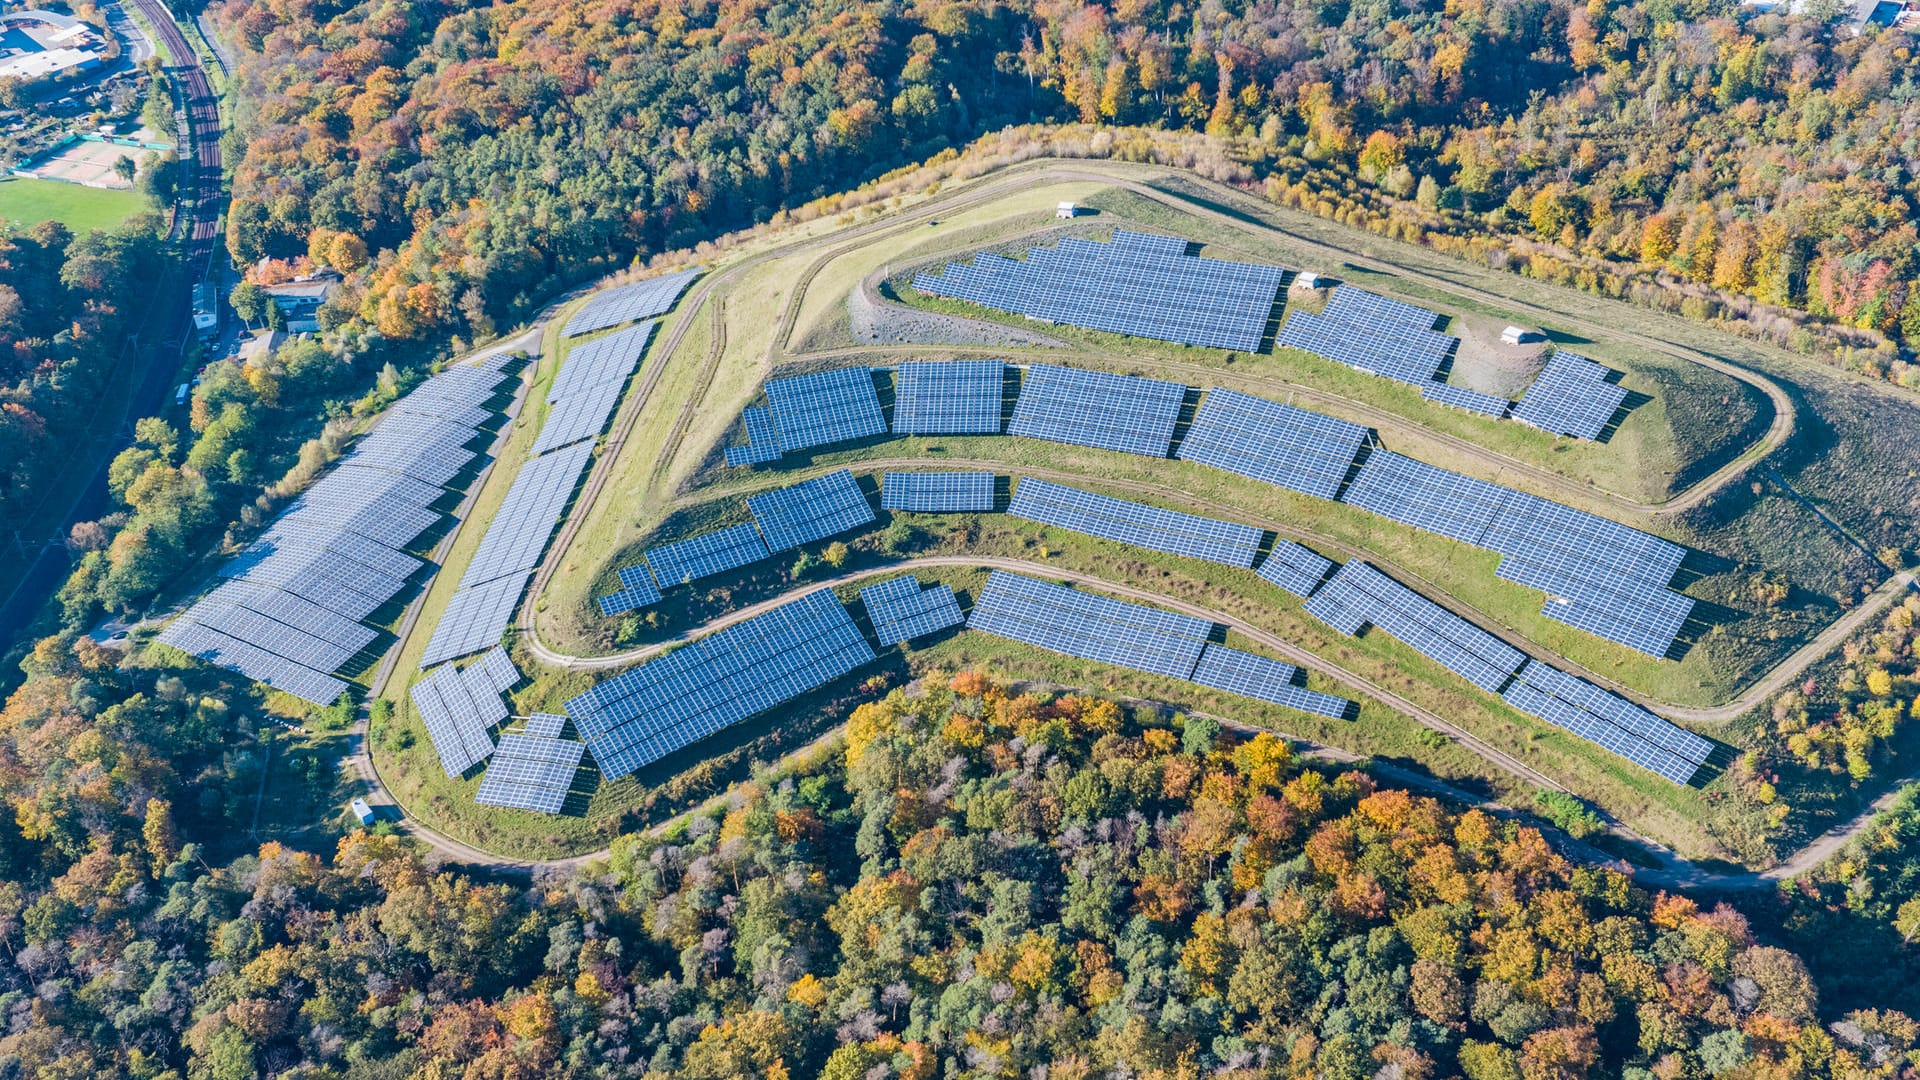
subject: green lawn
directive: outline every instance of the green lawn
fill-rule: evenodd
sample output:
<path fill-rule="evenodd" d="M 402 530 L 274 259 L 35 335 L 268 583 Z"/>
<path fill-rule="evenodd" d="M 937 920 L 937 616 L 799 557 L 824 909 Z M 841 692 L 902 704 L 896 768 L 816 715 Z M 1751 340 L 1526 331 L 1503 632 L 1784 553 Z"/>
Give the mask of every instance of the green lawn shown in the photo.
<path fill-rule="evenodd" d="M 58 220 L 78 234 L 94 229 L 111 230 L 143 206 L 141 196 L 129 191 L 105 190 L 56 181 L 17 177 L 0 177 L 0 216 L 27 228 L 44 220 Z"/>

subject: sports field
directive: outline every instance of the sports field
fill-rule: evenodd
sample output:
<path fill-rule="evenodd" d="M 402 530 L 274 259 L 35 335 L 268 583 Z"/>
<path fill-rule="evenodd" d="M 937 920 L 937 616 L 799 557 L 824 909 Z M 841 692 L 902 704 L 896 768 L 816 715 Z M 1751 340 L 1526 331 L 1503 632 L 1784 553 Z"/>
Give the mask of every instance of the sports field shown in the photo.
<path fill-rule="evenodd" d="M 0 181 L 0 217 L 26 227 L 48 220 L 58 220 L 77 233 L 95 229 L 110 230 L 143 207 L 141 198 L 129 190 L 107 190 L 48 180 L 18 177 L 2 177 Z"/>

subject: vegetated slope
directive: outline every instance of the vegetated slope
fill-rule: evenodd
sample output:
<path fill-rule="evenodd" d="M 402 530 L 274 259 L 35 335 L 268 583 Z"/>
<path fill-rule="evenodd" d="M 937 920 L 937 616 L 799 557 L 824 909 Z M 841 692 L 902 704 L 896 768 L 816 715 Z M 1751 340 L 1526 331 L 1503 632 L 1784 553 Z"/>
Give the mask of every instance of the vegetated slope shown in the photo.
<path fill-rule="evenodd" d="M 482 327 L 519 313 L 552 284 L 750 223 L 1018 120 L 1074 120 L 1207 130 L 1292 203 L 1330 207 L 1362 192 L 1369 222 L 1391 203 L 1398 235 L 1534 238 L 1517 256 L 1545 275 L 1618 289 L 1654 271 L 1773 303 L 1809 307 L 1847 324 L 1899 332 L 1913 265 L 1913 150 L 1900 117 L 1912 88 L 1898 31 L 1831 40 L 1823 23 L 1773 16 L 1736 22 L 1725 3 L 1485 0 L 1412 8 L 1316 3 L 1210 5 L 1197 18 L 1183 5 L 879 5 L 851 0 L 670 4 L 552 0 L 426 4 L 228 2 L 215 9 L 221 31 L 242 49 L 241 139 L 228 247 L 242 261 L 307 253 L 359 269 L 367 251 L 381 252 L 328 314 L 335 324 L 361 318 L 393 336 Z M 1130 153 L 1124 137 L 1090 152 Z"/>
<path fill-rule="evenodd" d="M 1019 1076 L 1236 1076 L 1598 1077 L 1792 1071 L 1803 1076 L 1892 1076 L 1912 1061 L 1915 1025 L 1895 1011 L 1826 1015 L 1798 957 L 1757 942 L 1740 914 L 1637 891 L 1620 875 L 1568 865 L 1534 831 L 1383 788 L 1356 772 L 1333 777 L 1300 767 L 1271 735 L 1231 743 L 1205 718 L 1163 726 L 1097 698 L 1017 695 L 976 672 L 858 707 L 844 741 L 787 776 L 767 776 L 669 836 L 625 836 L 603 870 L 525 888 L 429 870 L 394 837 L 352 833 L 326 856 L 269 846 L 227 862 L 190 843 L 215 828 L 249 775 L 217 765 L 221 736 L 239 715 L 166 673 L 122 670 L 63 644 L 36 653 L 34 678 L 8 703 L 4 781 L 17 812 L 3 827 L 8 919 L 0 920 L 0 998 L 18 1005 L 0 1053 L 24 1073 L 404 1076 Z M 106 709 L 85 687 L 147 692 Z"/>
<path fill-rule="evenodd" d="M 93 231 L 78 237 L 63 225 L 49 221 L 12 235 L 0 235 L 0 522 L 6 525 L 8 544 L 47 492 L 45 481 L 67 462 L 74 444 L 92 437 L 86 428 L 100 404 L 128 329 L 138 322 L 163 255 L 148 223 L 116 233 Z M 47 537 L 21 536 L 21 542 L 36 549 Z"/>

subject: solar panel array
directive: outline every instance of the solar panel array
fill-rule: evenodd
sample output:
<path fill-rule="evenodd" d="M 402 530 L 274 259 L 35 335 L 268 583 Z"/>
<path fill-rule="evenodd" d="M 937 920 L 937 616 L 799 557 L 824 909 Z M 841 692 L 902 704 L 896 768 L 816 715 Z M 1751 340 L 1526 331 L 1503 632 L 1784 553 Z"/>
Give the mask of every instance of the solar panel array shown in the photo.
<path fill-rule="evenodd" d="M 519 674 L 503 650 L 496 647 L 491 654 L 461 670 L 447 663 L 413 685 L 409 694 L 449 778 L 460 777 L 494 751 L 493 728 L 506 721 L 509 714 L 501 694 L 519 680 Z"/>
<path fill-rule="evenodd" d="M 1512 410 L 1514 418 L 1542 430 L 1589 440 L 1598 439 L 1628 396 L 1625 388 L 1609 381 L 1612 370 L 1577 354 L 1557 350 Z"/>
<path fill-rule="evenodd" d="M 1179 449 L 1178 457 L 1314 496 L 1333 500 L 1369 434 L 1366 427 L 1235 391 L 1215 387 L 1207 393 Z"/>
<path fill-rule="evenodd" d="M 764 389 L 781 451 L 789 453 L 822 445 L 883 435 L 887 431 L 870 368 L 854 367 L 766 381 Z"/>
<path fill-rule="evenodd" d="M 1005 366 L 997 361 L 951 361 L 943 362 L 902 362 L 895 371 L 894 434 L 998 434 L 1001 428 L 1005 391 Z"/>
<path fill-rule="evenodd" d="M 159 640 L 204 661 L 235 671 L 255 681 L 319 705 L 331 705 L 348 689 L 344 681 L 183 617 L 176 620 L 159 636 Z"/>
<path fill-rule="evenodd" d="M 1084 659 L 1103 662 L 1185 680 L 1191 677 L 1212 629 L 1211 623 L 1189 616 L 1163 611 L 996 570 L 992 572 L 969 617 L 969 627 Z"/>
<path fill-rule="evenodd" d="M 648 549 L 645 558 L 659 587 L 664 589 L 747 565 L 767 557 L 771 554 L 754 525 L 745 523 Z"/>
<path fill-rule="evenodd" d="M 1678 785 L 1688 785 L 1712 752 L 1713 743 L 1655 715 L 1625 699 L 1535 660 L 1528 663 L 1502 697 L 1517 709 L 1569 731 L 1631 761 Z"/>
<path fill-rule="evenodd" d="M 660 601 L 662 594 L 647 565 L 643 563 L 623 568 L 617 573 L 623 587 L 613 593 L 599 597 L 598 601 L 603 615 L 611 616 L 649 606 Z"/>
<path fill-rule="evenodd" d="M 1295 672 L 1292 666 L 1219 646 L 1209 640 L 1215 627 L 1206 621 L 1000 571 L 992 571 L 968 619 L 967 626 L 1060 653 L 1188 681 L 1325 716 L 1345 717 L 1351 703 L 1289 684 Z"/>
<path fill-rule="evenodd" d="M 1244 568 L 1252 568 L 1265 533 L 1259 528 L 1149 506 L 1032 478 L 1021 479 L 1007 512 L 1013 516 L 1153 550 Z"/>
<path fill-rule="evenodd" d="M 399 473 L 433 486 L 449 486 L 452 478 L 466 468 L 477 455 L 471 445 L 486 423 L 469 424 L 441 417 L 408 412 L 396 415 L 390 412 L 354 446 L 351 458 L 354 464 Z M 401 408 L 407 401 L 403 398 L 394 408 Z"/>
<path fill-rule="evenodd" d="M 1496 484 L 1461 475 L 1382 450 L 1374 450 L 1343 500 L 1397 521 L 1502 554 L 1497 576 L 1547 592 L 1543 616 L 1657 657 L 1666 656 L 1691 613 L 1693 599 L 1667 589 L 1686 555 L 1683 547 L 1598 516 Z"/>
<path fill-rule="evenodd" d="M 549 387 L 547 397 L 549 401 L 561 401 L 578 395 L 591 388 L 608 383 L 623 384 L 636 369 L 658 324 L 650 321 L 574 346 L 567 354 L 562 366 Z"/>
<path fill-rule="evenodd" d="M 988 472 L 936 473 L 887 472 L 883 477 L 881 508 L 889 510 L 945 513 L 991 511 L 995 504 L 995 474 Z"/>
<path fill-rule="evenodd" d="M 529 452 L 536 456 L 588 439 L 596 439 L 606 427 L 625 386 L 619 383 L 603 383 L 552 405 Z"/>
<path fill-rule="evenodd" d="M 769 409 L 762 407 L 750 407 L 742 411 L 742 420 L 747 438 L 747 443 L 726 448 L 725 461 L 730 466 L 760 464 L 778 460 L 783 454 Z"/>
<path fill-rule="evenodd" d="M 203 597 L 204 602 L 239 606 L 260 613 L 278 622 L 343 646 L 363 648 L 377 636 L 376 632 L 352 618 L 316 603 L 304 596 L 272 586 L 243 580 L 227 580 Z"/>
<path fill-rule="evenodd" d="M 522 571 L 475 586 L 458 590 L 450 599 L 436 626 L 419 663 L 421 669 L 497 645 L 511 622 L 519 600 L 532 575 L 530 571 Z"/>
<path fill-rule="evenodd" d="M 533 459 L 522 465 L 460 581 L 464 588 L 537 567 L 547 543 L 592 456 L 593 444 L 580 443 Z"/>
<path fill-rule="evenodd" d="M 1255 573 L 1262 579 L 1302 598 L 1310 596 L 1325 578 L 1333 562 L 1306 548 L 1286 540 L 1277 540 L 1270 552 Z"/>
<path fill-rule="evenodd" d="M 1527 658 L 1522 652 L 1413 591 L 1358 559 L 1350 560 L 1305 603 L 1305 610 L 1342 633 L 1354 635 L 1367 623 L 1401 641 L 1483 690 L 1497 694 Z"/>
<path fill-rule="evenodd" d="M 916 274 L 912 286 L 925 293 L 982 304 L 1046 321 L 1197 346 L 1253 351 L 1260 345 L 1286 271 L 1280 268 L 1190 256 L 1186 240 L 1117 230 L 1109 244 L 1066 237 L 1056 247 L 1031 249 L 1023 261 L 980 252 L 971 264 L 948 264 L 941 274 Z"/>
<path fill-rule="evenodd" d="M 1503 419 L 1513 404 L 1509 399 L 1435 381 L 1424 384 L 1421 388 L 1422 398 L 1478 414 Z"/>
<path fill-rule="evenodd" d="M 521 681 L 522 677 L 504 647 L 495 646 L 467 669 L 466 674 L 471 683 L 486 687 L 496 694 L 505 693 Z"/>
<path fill-rule="evenodd" d="M 746 500 L 770 552 L 785 551 L 872 522 L 875 517 L 872 507 L 850 471 L 840 470 L 785 488 L 752 496 Z"/>
<path fill-rule="evenodd" d="M 561 738 L 567 721 L 564 715 L 548 713 L 534 712 L 527 717 L 523 730 L 526 735 L 538 738 Z"/>
<path fill-rule="evenodd" d="M 687 286 L 699 273 L 698 268 L 665 275 L 601 291 L 586 303 L 567 324 L 563 335 L 570 337 L 616 326 L 635 320 L 653 318 L 671 309 Z"/>
<path fill-rule="evenodd" d="M 425 562 L 404 550 L 444 517 L 435 507 L 448 493 L 442 485 L 467 467 L 476 454 L 468 446 L 496 413 L 490 407 L 505 379 L 506 355 L 450 368 L 428 378 L 394 405 L 333 469 L 291 502 L 260 538 L 215 571 L 224 581 L 176 619 L 160 639 L 196 656 L 319 705 L 332 705 L 348 684 L 333 676 L 376 640 L 377 632 L 360 624 L 402 592 Z"/>
<path fill-rule="evenodd" d="M 559 813 L 576 777 L 586 748 L 583 743 L 529 734 L 504 734 L 493 754 L 475 796 L 475 803 L 552 814 Z"/>
<path fill-rule="evenodd" d="M 363 620 L 383 605 L 388 595 L 383 592 L 391 582 L 381 578 L 367 576 L 362 565 L 328 551 L 277 549 L 268 552 L 253 551 L 236 557 L 218 571 L 219 575 L 313 599 L 329 610 L 354 621 Z M 193 615 L 191 609 L 182 617 Z"/>
<path fill-rule="evenodd" d="M 338 641 L 288 625 L 248 607 L 216 601 L 210 597 L 195 606 L 194 622 L 242 641 L 261 642 L 268 651 L 318 672 L 337 671 L 376 637 L 375 632 L 357 623 L 349 624 L 354 630 L 351 637 Z"/>
<path fill-rule="evenodd" d="M 902 644 L 949 627 L 961 625 L 964 620 L 952 588 L 942 583 L 923 587 L 910 575 L 891 579 L 861 590 L 860 597 L 875 630 L 877 639 L 884 645 Z"/>
<path fill-rule="evenodd" d="M 397 551 L 410 546 L 423 533 L 439 524 L 444 518 L 439 512 L 403 503 L 396 498 L 353 508 L 312 504 L 302 498 L 292 501 L 273 524 L 272 531 L 279 535 L 290 535 L 297 532 L 310 536 L 334 536 L 344 534 L 362 537 Z"/>
<path fill-rule="evenodd" d="M 304 504 L 358 508 L 393 500 L 412 506 L 429 507 L 447 493 L 444 488 L 417 480 L 405 474 L 350 464 L 345 464 L 332 470 L 300 494 Z"/>
<path fill-rule="evenodd" d="M 330 531 L 320 528 L 313 522 L 303 520 L 298 522 L 278 521 L 241 553 L 247 561 L 241 565 L 252 565 L 278 550 L 287 549 L 309 552 L 321 552 L 361 567 L 374 576 L 405 581 L 426 564 L 424 560 L 354 532 Z"/>
<path fill-rule="evenodd" d="M 1035 363 L 1027 369 L 1007 434 L 1166 458 L 1187 387 L 1178 383 Z"/>
<path fill-rule="evenodd" d="M 844 606 L 824 588 L 708 636 L 619 674 L 567 702 L 567 712 L 591 749 L 602 773 L 610 778 L 623 776 L 871 662 L 876 656 Z"/>
<path fill-rule="evenodd" d="M 1290 664 L 1209 642 L 1205 647 L 1191 679 L 1196 684 L 1335 719 L 1345 719 L 1352 704 L 1346 699 L 1310 690 L 1293 682 L 1299 668 Z"/>
<path fill-rule="evenodd" d="M 1312 352 L 1364 372 L 1419 386 L 1434 383 L 1434 376 L 1458 344 L 1458 339 L 1433 330 L 1438 313 L 1348 286 L 1337 288 L 1321 314 L 1295 310 L 1280 331 L 1277 344 Z"/>

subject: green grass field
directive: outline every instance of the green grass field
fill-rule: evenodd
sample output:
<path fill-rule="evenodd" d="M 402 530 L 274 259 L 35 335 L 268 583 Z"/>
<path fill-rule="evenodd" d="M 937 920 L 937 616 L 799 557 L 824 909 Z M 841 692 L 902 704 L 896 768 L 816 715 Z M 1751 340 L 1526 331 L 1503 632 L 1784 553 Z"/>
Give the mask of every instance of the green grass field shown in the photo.
<path fill-rule="evenodd" d="M 111 230 L 144 206 L 141 197 L 130 191 L 113 191 L 54 181 L 20 177 L 0 177 L 0 219 L 9 220 L 23 228 L 48 220 L 60 221 L 76 233 L 97 229 Z"/>

